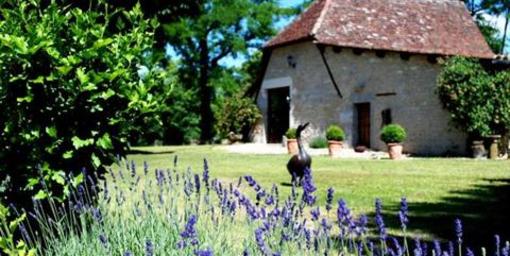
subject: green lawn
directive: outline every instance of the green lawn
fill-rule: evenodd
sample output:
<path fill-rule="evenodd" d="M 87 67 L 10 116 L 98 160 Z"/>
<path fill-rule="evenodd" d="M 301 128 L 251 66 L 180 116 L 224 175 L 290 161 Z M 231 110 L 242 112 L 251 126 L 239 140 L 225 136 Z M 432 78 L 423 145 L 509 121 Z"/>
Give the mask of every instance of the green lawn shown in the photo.
<path fill-rule="evenodd" d="M 510 161 L 477 161 L 469 159 L 435 158 L 421 158 L 398 161 L 376 160 L 333 159 L 321 156 L 313 158 L 312 168 L 314 181 L 318 188 L 317 192 L 319 203 L 323 205 L 327 188 L 332 186 L 335 190 L 335 199 L 344 198 L 356 214 L 363 213 L 371 215 L 375 198 L 382 198 L 387 220 L 390 227 L 396 228 L 395 213 L 401 196 L 407 197 L 411 214 L 411 230 L 426 237 L 451 238 L 454 217 L 461 217 L 465 223 L 467 239 L 477 238 L 476 243 L 491 239 L 494 233 L 510 236 L 509 206 L 510 184 Z M 208 160 L 212 177 L 228 182 L 236 182 L 240 176 L 251 175 L 267 189 L 274 183 L 278 185 L 283 196 L 290 192 L 289 182 L 290 178 L 285 166 L 290 156 L 284 155 L 250 155 L 229 153 L 218 147 L 212 146 L 180 146 L 178 147 L 153 147 L 135 148 L 136 152 L 128 157 L 140 166 L 146 160 L 151 168 L 172 168 L 174 156 L 178 156 L 178 170 L 184 170 L 189 167 L 195 172 L 202 172 L 204 157 Z"/>

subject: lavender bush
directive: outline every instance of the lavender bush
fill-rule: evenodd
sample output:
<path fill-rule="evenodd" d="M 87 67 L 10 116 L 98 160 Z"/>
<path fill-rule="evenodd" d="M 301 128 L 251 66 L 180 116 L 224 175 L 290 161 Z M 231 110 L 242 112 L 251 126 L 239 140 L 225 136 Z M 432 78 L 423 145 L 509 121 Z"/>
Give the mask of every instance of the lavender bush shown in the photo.
<path fill-rule="evenodd" d="M 377 198 L 375 202 L 375 216 L 371 220 L 364 215 L 354 216 L 344 200 L 333 201 L 334 190 L 329 188 L 324 208 L 319 206 L 314 195 L 316 189 L 311 170 L 307 170 L 302 188 L 292 188 L 292 193 L 286 198 L 280 198 L 278 187 L 274 185 L 269 189 L 263 188 L 252 176 L 243 176 L 234 184 L 210 178 L 208 165 L 205 159 L 202 175 L 196 174 L 189 169 L 183 172 L 177 170 L 177 158 L 173 168 L 150 170 L 146 162 L 140 172 L 131 161 L 118 170 L 110 170 L 107 182 L 77 186 L 72 201 L 64 205 L 52 200 L 50 211 L 38 207 L 27 215 L 41 227 L 37 230 L 26 222 L 20 224 L 20 229 L 24 243 L 37 250 L 39 255 L 242 255 L 311 255 L 428 256 L 484 255 L 485 249 L 476 250 L 463 245 L 463 229 L 461 220 L 456 220 L 453 226 L 457 234 L 452 242 L 438 241 L 428 243 L 406 235 L 406 228 L 413 222 L 409 219 L 407 200 L 402 197 L 400 210 L 397 216 L 383 216 L 383 203 Z M 400 220 L 403 237 L 392 237 L 387 232 L 384 221 L 390 218 Z M 498 256 L 508 256 L 509 242 L 502 243 L 499 236 L 495 236 L 496 247 L 490 249 Z M 88 205 L 96 191 L 88 191 L 89 187 L 100 192 L 97 205 Z M 96 179 L 87 179 L 83 182 L 91 183 Z"/>

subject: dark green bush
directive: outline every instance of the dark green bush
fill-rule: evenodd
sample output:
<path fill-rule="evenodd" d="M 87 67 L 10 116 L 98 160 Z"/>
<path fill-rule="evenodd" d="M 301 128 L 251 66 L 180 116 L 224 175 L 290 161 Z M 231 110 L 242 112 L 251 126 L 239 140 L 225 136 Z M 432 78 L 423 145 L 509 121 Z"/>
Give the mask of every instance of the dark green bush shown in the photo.
<path fill-rule="evenodd" d="M 506 70 L 501 71 L 487 70 L 485 68 L 478 59 L 472 59 L 461 57 L 454 57 L 448 59 L 444 64 L 438 80 L 438 85 L 437 92 L 445 108 L 450 112 L 450 116 L 454 124 L 465 131 L 474 138 L 480 138 L 495 134 L 503 135 L 509 132 L 510 124 L 510 71 Z"/>
<path fill-rule="evenodd" d="M 287 139 L 296 139 L 296 138 L 297 134 L 296 136 L 297 131 L 296 128 L 290 128 L 286 131 L 285 135 Z"/>
<path fill-rule="evenodd" d="M 327 148 L 328 146 L 328 140 L 326 138 L 322 137 L 316 137 L 312 139 L 309 144 L 310 148 L 320 149 L 321 148 Z"/>
<path fill-rule="evenodd" d="M 383 127 L 380 136 L 381 140 L 386 143 L 400 143 L 404 141 L 406 139 L 407 135 L 405 129 L 401 126 L 397 124 L 391 124 Z"/>
<path fill-rule="evenodd" d="M 328 140 L 337 141 L 343 141 L 345 138 L 345 134 L 342 128 L 336 125 L 330 125 L 327 129 L 326 133 L 326 137 Z"/>
<path fill-rule="evenodd" d="M 150 70 L 142 77 L 138 75 L 139 66 L 150 53 L 153 42 L 153 31 L 158 24 L 144 19 L 138 6 L 129 11 L 117 12 L 115 23 L 111 20 L 105 5 L 99 4 L 100 12 L 92 10 L 84 11 L 74 7 L 63 8 L 53 3 L 44 8 L 36 1 L 21 1 L 15 5 L 9 5 L 6 0 L 0 3 L 0 107 L 0 181 L 9 180 L 2 195 L 6 202 L 29 207 L 31 195 L 38 199 L 50 197 L 65 199 L 70 190 L 65 180 L 69 179 L 75 184 L 83 180 L 82 168 L 99 176 L 113 163 L 116 155 L 123 156 L 128 148 L 128 138 L 130 134 L 140 132 L 143 128 L 135 125 L 140 118 L 156 118 L 159 106 L 159 77 Z M 117 26 L 118 33 L 109 32 L 111 26 Z M 44 190 L 46 185 L 48 193 Z"/>
<path fill-rule="evenodd" d="M 238 134 L 242 134 L 246 140 L 246 138 L 250 130 L 255 123 L 261 116 L 260 111 L 251 98 L 247 98 L 238 93 L 231 97 L 224 99 L 223 104 L 218 107 L 215 112 L 215 116 L 217 121 L 216 126 L 219 135 L 224 138 L 231 132 Z"/>

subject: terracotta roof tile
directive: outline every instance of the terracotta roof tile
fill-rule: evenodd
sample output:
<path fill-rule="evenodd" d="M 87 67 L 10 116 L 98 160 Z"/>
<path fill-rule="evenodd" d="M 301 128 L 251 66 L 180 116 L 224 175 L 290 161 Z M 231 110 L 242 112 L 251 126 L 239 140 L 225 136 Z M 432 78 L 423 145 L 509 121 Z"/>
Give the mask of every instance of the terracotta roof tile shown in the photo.
<path fill-rule="evenodd" d="M 425 54 L 452 55 L 459 55 L 483 58 L 492 58 L 494 55 L 462 2 L 455 0 L 318 0 L 294 22 L 268 43 L 265 47 L 273 47 L 309 38 L 316 43 L 349 47 L 396 51 Z"/>

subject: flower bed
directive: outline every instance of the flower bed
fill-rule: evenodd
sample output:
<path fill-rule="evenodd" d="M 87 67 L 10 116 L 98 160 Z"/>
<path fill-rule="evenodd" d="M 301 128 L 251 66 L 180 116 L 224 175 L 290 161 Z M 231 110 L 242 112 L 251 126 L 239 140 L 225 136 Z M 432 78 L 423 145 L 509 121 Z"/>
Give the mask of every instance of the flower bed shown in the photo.
<path fill-rule="evenodd" d="M 263 188 L 250 176 L 241 177 L 236 183 L 226 183 L 209 177 L 209 170 L 206 160 L 201 175 L 190 171 L 178 172 L 176 160 L 173 167 L 166 170 L 150 170 L 146 164 L 139 172 L 132 163 L 117 171 L 110 171 L 108 180 L 113 182 L 95 185 L 90 183 L 94 179 L 85 179 L 90 186 L 79 186 L 72 202 L 65 206 L 53 201 L 54 211 L 46 212 L 41 210 L 28 214 L 30 218 L 39 222 L 43 228 L 37 234 L 25 222 L 20 225 L 23 240 L 29 247 L 36 248 L 40 255 L 317 255 L 434 255 L 438 256 L 471 255 L 482 250 L 473 250 L 462 244 L 463 233 L 461 221 L 457 219 L 454 226 L 457 236 L 452 242 L 427 242 L 405 235 L 410 222 L 406 198 L 402 198 L 398 216 L 382 216 L 382 200 L 375 200 L 375 216 L 370 219 L 366 215 L 354 216 L 343 199 L 334 202 L 334 189 L 328 189 L 325 207 L 319 207 L 314 194 L 316 190 L 310 169 L 306 174 L 302 188 L 293 187 L 290 197 L 281 198 L 278 187 Z M 393 237 L 387 233 L 384 221 L 391 218 L 397 218 L 401 224 L 403 237 Z M 509 245 L 500 243 L 498 238 L 498 255 L 508 255 Z M 101 187 L 97 207 L 87 204 Z"/>

